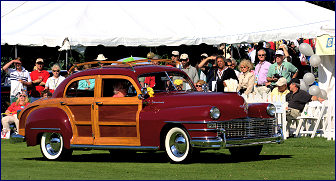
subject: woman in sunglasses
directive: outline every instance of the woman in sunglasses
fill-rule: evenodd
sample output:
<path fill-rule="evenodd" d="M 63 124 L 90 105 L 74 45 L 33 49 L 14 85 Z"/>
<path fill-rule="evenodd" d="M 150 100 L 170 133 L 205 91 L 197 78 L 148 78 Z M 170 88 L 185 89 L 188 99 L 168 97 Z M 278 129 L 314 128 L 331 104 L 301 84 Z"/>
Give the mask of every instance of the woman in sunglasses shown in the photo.
<path fill-rule="evenodd" d="M 59 65 L 55 64 L 52 66 L 52 70 L 53 76 L 48 78 L 48 79 L 45 85 L 45 90 L 48 89 L 49 89 L 49 90 L 52 94 L 54 91 L 65 78 L 66 77 L 61 76 L 60 73 L 60 69 Z"/>
<path fill-rule="evenodd" d="M 251 71 L 253 68 L 253 66 L 250 60 L 243 59 L 240 63 L 239 66 L 241 73 L 238 79 L 239 79 L 239 81 L 238 90 L 240 94 L 245 94 L 247 95 L 252 92 L 254 87 L 255 77 L 253 73 Z"/>
<path fill-rule="evenodd" d="M 28 104 L 29 106 L 29 100 L 27 96 L 24 92 L 21 93 L 19 93 L 18 98 L 16 101 L 11 104 L 5 112 L 5 114 L 6 116 L 2 118 L 2 125 L 3 127 L 2 132 L 6 132 L 10 131 L 10 129 L 9 125 L 13 123 L 15 123 L 16 128 L 18 131 L 19 121 L 17 117 L 17 111 L 20 110 L 24 109 Z"/>
<path fill-rule="evenodd" d="M 203 80 L 199 80 L 199 82 L 198 80 L 196 84 L 195 84 L 197 91 L 202 92 L 203 92 L 202 86 L 207 83 Z"/>

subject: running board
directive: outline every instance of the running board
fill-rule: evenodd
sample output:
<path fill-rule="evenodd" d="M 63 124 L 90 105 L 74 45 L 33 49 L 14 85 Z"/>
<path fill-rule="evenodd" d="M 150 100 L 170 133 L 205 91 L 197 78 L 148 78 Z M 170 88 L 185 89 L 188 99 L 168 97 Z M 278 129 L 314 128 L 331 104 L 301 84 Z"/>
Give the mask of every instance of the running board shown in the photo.
<path fill-rule="evenodd" d="M 119 150 L 130 150 L 147 151 L 155 151 L 159 150 L 159 147 L 141 146 L 123 146 L 105 145 L 85 145 L 71 144 L 70 147 L 72 149 L 91 149 L 108 150 L 112 149 Z"/>

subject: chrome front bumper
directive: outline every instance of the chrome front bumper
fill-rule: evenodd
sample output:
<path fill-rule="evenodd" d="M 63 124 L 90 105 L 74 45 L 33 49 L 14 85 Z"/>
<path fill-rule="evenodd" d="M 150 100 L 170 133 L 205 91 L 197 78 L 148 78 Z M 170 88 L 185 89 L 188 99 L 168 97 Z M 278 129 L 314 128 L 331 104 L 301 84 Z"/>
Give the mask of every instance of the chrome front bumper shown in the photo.
<path fill-rule="evenodd" d="M 257 145 L 275 143 L 279 143 L 277 144 L 283 143 L 283 136 L 282 131 L 280 131 L 276 134 L 270 137 L 262 138 L 242 138 L 226 139 L 225 133 L 225 129 L 219 129 L 218 131 L 220 132 L 219 136 L 215 138 L 209 139 L 191 139 L 190 143 L 192 147 L 196 148 L 213 149 L 228 148 L 233 147 L 250 146 Z"/>

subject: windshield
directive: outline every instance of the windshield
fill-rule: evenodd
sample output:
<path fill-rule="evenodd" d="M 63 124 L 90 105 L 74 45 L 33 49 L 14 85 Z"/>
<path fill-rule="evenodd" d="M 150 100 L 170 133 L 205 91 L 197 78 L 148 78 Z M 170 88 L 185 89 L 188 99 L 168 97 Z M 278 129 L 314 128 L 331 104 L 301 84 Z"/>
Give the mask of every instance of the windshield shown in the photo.
<path fill-rule="evenodd" d="M 142 87 L 149 87 L 153 88 L 154 92 L 158 92 L 179 91 L 196 91 L 195 87 L 187 76 L 181 73 L 177 72 L 155 72 L 157 73 L 144 74 L 139 76 L 138 79 L 139 82 Z"/>

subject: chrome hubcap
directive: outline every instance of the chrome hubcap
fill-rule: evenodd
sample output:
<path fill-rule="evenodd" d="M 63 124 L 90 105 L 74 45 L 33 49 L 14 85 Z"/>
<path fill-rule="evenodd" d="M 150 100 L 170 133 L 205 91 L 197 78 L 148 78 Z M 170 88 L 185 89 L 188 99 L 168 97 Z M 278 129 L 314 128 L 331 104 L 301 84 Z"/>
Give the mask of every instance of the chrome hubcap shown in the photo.
<path fill-rule="evenodd" d="M 45 147 L 47 151 L 50 155 L 57 155 L 59 152 L 61 148 L 61 143 L 60 134 L 56 133 L 48 133 L 46 137 L 45 143 Z"/>
<path fill-rule="evenodd" d="M 187 145 L 185 137 L 180 133 L 175 133 L 171 135 L 169 144 L 170 148 L 171 151 L 173 155 L 177 157 L 181 157 L 185 154 L 187 149 Z"/>

